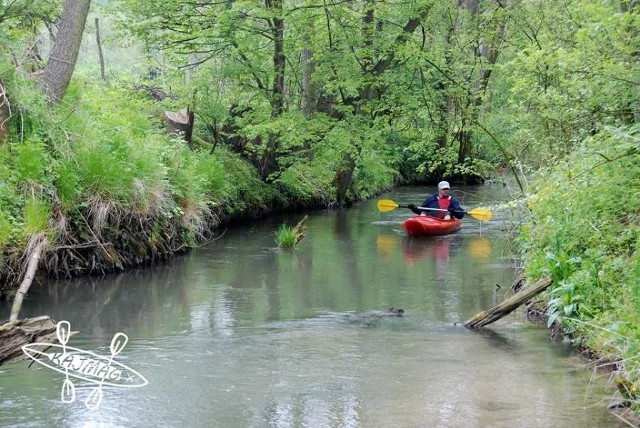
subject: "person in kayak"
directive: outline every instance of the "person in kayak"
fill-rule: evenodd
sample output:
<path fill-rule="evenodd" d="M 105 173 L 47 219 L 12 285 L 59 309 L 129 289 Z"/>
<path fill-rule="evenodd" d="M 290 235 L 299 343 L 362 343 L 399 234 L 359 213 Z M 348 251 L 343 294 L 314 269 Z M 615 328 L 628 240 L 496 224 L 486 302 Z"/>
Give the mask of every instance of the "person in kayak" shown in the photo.
<path fill-rule="evenodd" d="M 441 181 L 438 185 L 438 193 L 430 196 L 424 201 L 421 207 L 432 208 L 435 210 L 422 210 L 418 208 L 413 204 L 406 206 L 416 214 L 423 215 L 427 215 L 447 220 L 449 220 L 453 217 L 461 219 L 463 218 L 465 213 L 457 199 L 450 195 L 450 184 L 446 181 Z"/>

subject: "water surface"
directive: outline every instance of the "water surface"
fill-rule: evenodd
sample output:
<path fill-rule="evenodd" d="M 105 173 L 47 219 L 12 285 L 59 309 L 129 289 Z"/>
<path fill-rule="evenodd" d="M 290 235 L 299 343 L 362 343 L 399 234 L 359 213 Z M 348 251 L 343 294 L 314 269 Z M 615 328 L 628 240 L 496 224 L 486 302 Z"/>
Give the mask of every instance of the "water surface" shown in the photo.
<path fill-rule="evenodd" d="M 552 342 L 546 329 L 526 322 L 520 310 L 485 329 L 470 331 L 458 324 L 507 297 L 518 266 L 505 231 L 514 220 L 511 213 L 496 211 L 494 221 L 484 225 L 467 217 L 460 232 L 449 236 L 415 239 L 406 237 L 400 223 L 411 214 L 405 208 L 379 214 L 372 200 L 347 210 L 310 212 L 305 237 L 293 250 L 277 249 L 273 234 L 283 222 L 294 226 L 304 214 L 292 214 L 225 229 L 218 239 L 164 265 L 98 278 L 87 278 L 34 285 L 24 304 L 22 316 L 50 315 L 55 320 L 68 320 L 77 332 L 68 345 L 109 356 L 109 344 L 115 332 L 126 332 L 130 342 L 115 359 L 144 375 L 150 384 L 138 389 L 105 388 L 101 407 L 91 412 L 83 403 L 96 385 L 76 380 L 77 400 L 70 404 L 61 403 L 60 392 L 65 375 L 25 362 L 0 367 L 0 426 L 83 426 L 336 427 L 596 427 L 619 426 L 605 409 L 609 394 L 600 375 L 594 377 L 581 360 L 560 343 Z M 466 209 L 497 203 L 509 197 L 508 188 L 486 186 L 453 189 Z M 403 204 L 423 202 L 425 188 L 405 188 L 384 196 Z M 405 309 L 403 318 L 377 316 L 390 307 Z M 10 308 L 4 303 L 0 318 L 6 318 Z"/>

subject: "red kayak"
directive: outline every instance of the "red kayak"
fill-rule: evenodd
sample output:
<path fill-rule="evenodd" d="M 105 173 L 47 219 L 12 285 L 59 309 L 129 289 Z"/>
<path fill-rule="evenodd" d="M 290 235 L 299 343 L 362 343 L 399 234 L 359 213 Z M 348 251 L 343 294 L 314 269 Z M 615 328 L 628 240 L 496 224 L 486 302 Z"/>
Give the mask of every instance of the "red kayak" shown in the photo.
<path fill-rule="evenodd" d="M 409 235 L 413 237 L 443 235 L 452 233 L 458 230 L 461 226 L 461 221 L 457 219 L 445 220 L 430 216 L 418 215 L 405 220 L 402 225 Z"/>

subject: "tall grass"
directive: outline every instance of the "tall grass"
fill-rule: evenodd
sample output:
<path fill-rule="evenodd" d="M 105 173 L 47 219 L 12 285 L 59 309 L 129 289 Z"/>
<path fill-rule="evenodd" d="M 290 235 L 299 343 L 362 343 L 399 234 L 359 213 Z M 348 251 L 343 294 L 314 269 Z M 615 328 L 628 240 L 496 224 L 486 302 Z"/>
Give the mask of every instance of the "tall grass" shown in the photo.
<path fill-rule="evenodd" d="M 47 231 L 49 228 L 48 220 L 51 213 L 51 208 L 49 203 L 38 197 L 33 196 L 27 200 L 25 205 L 24 220 L 25 229 L 29 235 Z"/>

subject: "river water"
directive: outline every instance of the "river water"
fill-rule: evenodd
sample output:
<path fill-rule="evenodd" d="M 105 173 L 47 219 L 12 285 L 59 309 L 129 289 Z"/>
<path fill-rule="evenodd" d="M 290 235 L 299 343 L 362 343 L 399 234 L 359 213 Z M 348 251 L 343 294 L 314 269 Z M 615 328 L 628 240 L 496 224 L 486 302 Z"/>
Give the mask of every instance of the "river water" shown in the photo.
<path fill-rule="evenodd" d="M 39 364 L 20 363 L 0 366 L 0 427 L 172 426 L 243 427 L 593 427 L 620 426 L 606 410 L 610 390 L 605 389 L 606 375 L 597 375 L 565 345 L 550 340 L 548 330 L 525 321 L 521 309 L 486 328 L 472 331 L 457 324 L 507 297 L 517 268 L 505 230 L 516 221 L 511 213 L 494 211 L 494 220 L 486 225 L 467 217 L 458 233 L 443 237 L 413 239 L 406 237 L 400 223 L 411 213 L 404 208 L 380 214 L 372 200 L 346 210 L 309 212 L 306 236 L 293 250 L 277 249 L 273 234 L 283 224 L 295 225 L 304 215 L 290 214 L 223 230 L 217 239 L 163 265 L 103 277 L 33 284 L 20 316 L 50 315 L 55 321 L 68 320 L 75 333 L 66 345 L 115 361 L 143 376 L 149 384 L 136 388 L 105 386 L 75 378 L 75 402 L 61 402 L 61 389 L 66 375 Z M 508 187 L 482 186 L 453 189 L 465 209 L 494 204 L 509 198 Z M 403 204 L 423 202 L 425 188 L 407 187 L 382 196 Z M 129 336 L 125 348 L 112 355 L 109 345 L 118 331 Z M 84 401 L 99 388 L 104 396 L 97 410 L 89 410 Z M 390 307 L 405 309 L 405 317 L 379 316 Z M 8 318 L 9 304 L 0 305 L 0 319 Z"/>

